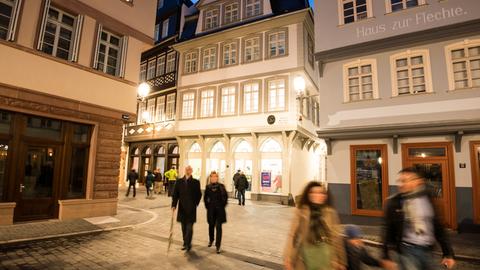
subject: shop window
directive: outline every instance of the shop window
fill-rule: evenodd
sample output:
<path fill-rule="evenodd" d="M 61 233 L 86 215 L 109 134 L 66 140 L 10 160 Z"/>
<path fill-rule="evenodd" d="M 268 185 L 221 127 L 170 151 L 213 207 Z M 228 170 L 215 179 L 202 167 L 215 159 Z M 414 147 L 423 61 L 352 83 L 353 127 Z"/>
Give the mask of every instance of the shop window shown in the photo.
<path fill-rule="evenodd" d="M 351 199 L 352 213 L 360 215 L 378 216 L 382 216 L 383 202 L 387 197 L 388 183 L 387 154 L 387 145 L 355 145 L 350 147 L 351 161 Z"/>
<path fill-rule="evenodd" d="M 225 147 L 222 142 L 216 142 L 212 148 L 211 152 L 216 153 L 222 153 L 226 152 Z"/>

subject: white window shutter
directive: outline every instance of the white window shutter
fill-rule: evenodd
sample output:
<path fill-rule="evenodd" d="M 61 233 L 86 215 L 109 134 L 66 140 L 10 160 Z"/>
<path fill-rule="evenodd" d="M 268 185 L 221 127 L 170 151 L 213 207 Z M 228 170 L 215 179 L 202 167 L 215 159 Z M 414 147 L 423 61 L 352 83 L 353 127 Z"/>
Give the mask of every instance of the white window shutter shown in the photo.
<path fill-rule="evenodd" d="M 93 63 L 93 68 L 96 69 L 98 68 L 98 61 L 99 49 L 101 36 L 103 29 L 103 28 L 102 24 L 98 24 L 97 31 L 96 43 L 95 47 Z"/>
<path fill-rule="evenodd" d="M 77 62 L 78 60 L 78 55 L 80 42 L 80 38 L 83 24 L 84 16 L 85 15 L 78 15 L 76 19 L 76 22 L 74 30 L 73 39 L 72 50 L 69 61 L 73 62 Z"/>
<path fill-rule="evenodd" d="M 45 29 L 48 18 L 48 14 L 50 6 L 50 0 L 44 0 L 44 9 L 42 15 L 42 20 L 40 25 L 40 29 L 38 41 L 37 46 L 37 50 L 42 50 L 42 46 L 43 42 L 44 34 Z"/>
<path fill-rule="evenodd" d="M 22 0 L 16 0 L 12 10 L 11 21 L 9 27 L 7 39 L 9 41 L 14 41 L 15 39 L 15 35 L 18 22 L 19 15 L 20 13 L 20 9 L 22 4 Z"/>
<path fill-rule="evenodd" d="M 125 70 L 127 58 L 128 42 L 128 36 L 124 36 L 122 37 L 121 46 L 121 55 L 120 53 L 121 58 L 120 65 L 118 69 L 117 70 L 117 76 L 123 78 L 125 77 Z"/>

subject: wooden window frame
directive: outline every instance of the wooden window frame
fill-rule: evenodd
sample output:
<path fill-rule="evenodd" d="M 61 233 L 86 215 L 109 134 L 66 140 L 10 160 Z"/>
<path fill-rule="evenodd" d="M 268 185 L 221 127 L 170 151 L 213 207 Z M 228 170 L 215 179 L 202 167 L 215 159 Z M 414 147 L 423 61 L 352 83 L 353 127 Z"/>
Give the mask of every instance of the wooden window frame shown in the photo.
<path fill-rule="evenodd" d="M 470 141 L 470 150 L 471 164 L 472 181 L 473 203 L 473 215 L 474 223 L 476 224 L 480 224 L 480 183 L 475 180 L 480 179 L 480 170 L 476 154 L 476 145 L 480 145 L 480 141 Z"/>
<path fill-rule="evenodd" d="M 158 123 L 160 122 L 164 122 L 166 118 L 166 95 L 161 95 L 156 97 L 155 115 L 154 122 Z M 163 109 L 160 108 L 164 107 L 163 108 Z"/>
<path fill-rule="evenodd" d="M 147 62 L 149 61 L 145 61 L 141 63 L 140 68 L 139 81 L 142 82 L 146 81 L 147 69 Z"/>
<path fill-rule="evenodd" d="M 286 76 L 278 76 L 266 78 L 264 84 L 265 84 L 264 89 L 264 112 L 283 112 L 288 111 L 289 103 L 289 77 L 285 75 Z M 269 84 L 271 81 L 275 81 L 277 80 L 284 80 L 285 88 L 284 99 L 284 108 L 282 109 L 275 109 L 271 110 L 269 104 Z"/>
<path fill-rule="evenodd" d="M 445 53 L 446 63 L 448 74 L 449 87 L 449 91 L 452 91 L 466 89 L 480 88 L 480 86 L 473 86 L 472 80 L 471 67 L 471 61 L 472 57 L 466 57 L 462 58 L 466 62 L 467 82 L 468 86 L 463 88 L 456 88 L 455 84 L 455 80 L 453 66 L 453 62 L 456 62 L 452 58 L 451 51 L 462 49 L 468 51 L 468 47 L 473 47 L 480 46 L 480 39 L 465 39 L 465 40 L 451 44 L 445 47 Z M 474 60 L 480 58 L 480 56 L 476 56 Z"/>
<path fill-rule="evenodd" d="M 343 65 L 343 79 L 344 101 L 345 103 L 363 101 L 367 101 L 379 99 L 378 82 L 378 76 L 376 59 L 358 59 L 347 63 Z M 349 69 L 355 67 L 361 70 L 361 66 L 371 65 L 372 87 L 372 99 L 364 99 L 361 85 L 362 85 L 361 81 L 362 75 L 361 73 L 353 77 L 358 77 L 359 83 L 359 99 L 352 101 L 350 98 L 350 89 L 349 80 L 351 76 L 349 74 Z"/>
<path fill-rule="evenodd" d="M 202 21 L 202 27 L 203 31 L 210 31 L 218 28 L 221 24 L 221 10 L 220 5 L 218 5 L 204 10 L 203 12 Z M 212 26 L 208 28 L 207 27 L 207 16 L 208 12 L 213 12 L 216 11 L 217 13 L 217 24 L 216 26 Z M 213 15 L 212 16 L 213 18 Z"/>
<path fill-rule="evenodd" d="M 166 94 L 165 116 L 165 121 L 174 121 L 176 113 L 175 114 L 176 108 L 176 101 L 177 95 L 176 97 L 176 92 Z M 169 104 L 174 104 L 170 106 L 172 106 L 172 111 L 170 115 L 169 110 L 170 109 Z M 170 97 L 173 96 L 173 99 L 172 97 L 170 101 L 169 98 Z"/>
<path fill-rule="evenodd" d="M 427 5 L 426 0 L 418 0 L 418 5 L 416 6 L 410 7 L 406 7 L 406 2 L 409 0 L 402 0 L 402 4 L 403 8 L 401 10 L 393 11 L 392 8 L 391 0 L 385 0 L 386 13 L 390 13 L 399 12 L 413 8 L 419 7 L 422 6 Z"/>
<path fill-rule="evenodd" d="M 421 49 L 419 50 L 409 50 L 399 53 L 395 54 L 390 57 L 391 72 L 392 88 L 392 97 L 403 96 L 409 96 L 413 95 L 431 93 L 433 92 L 432 81 L 432 76 L 430 62 L 429 49 Z M 413 67 L 410 64 L 411 58 L 421 56 L 422 56 L 423 61 L 425 92 L 413 92 L 413 78 L 412 71 Z M 408 72 L 409 88 L 410 94 L 406 94 L 400 95 L 398 89 L 397 74 L 397 70 L 396 61 L 401 58 L 407 58 L 408 63 L 406 68 Z"/>
<path fill-rule="evenodd" d="M 153 78 L 157 77 L 156 71 L 157 65 L 157 61 L 156 57 L 153 57 L 147 60 L 147 67 L 146 78 L 147 82 L 149 80 L 155 79 Z M 153 67 L 153 69 L 152 70 L 149 68 Z M 151 64 L 153 65 L 150 65 Z M 151 73 L 153 74 L 150 74 Z"/>
<path fill-rule="evenodd" d="M 198 50 L 192 50 L 185 52 L 183 55 L 182 65 L 183 67 L 183 74 L 187 74 L 185 75 L 197 73 L 199 70 L 199 54 Z M 190 71 L 187 71 L 187 56 L 191 54 L 191 55 L 195 55 L 194 59 L 192 56 L 192 59 L 188 60 L 190 62 L 195 62 L 195 70 L 192 70 L 192 68 L 190 68 Z"/>
<path fill-rule="evenodd" d="M 243 0 L 243 15 L 243 19 L 247 19 L 252 18 L 263 15 L 264 11 L 264 0 L 258 0 L 260 3 L 260 9 L 259 14 L 255 14 L 249 15 L 247 13 L 247 0 Z"/>
<path fill-rule="evenodd" d="M 156 77 L 158 77 L 164 75 L 166 72 L 166 53 L 163 53 L 158 56 L 157 55 L 156 73 Z M 158 68 L 161 67 L 163 68 Z"/>
<path fill-rule="evenodd" d="M 176 51 L 169 51 L 166 55 L 165 74 L 171 73 L 176 71 L 176 60 L 177 56 L 176 55 Z M 173 61 L 173 63 L 170 67 L 169 64 L 172 62 L 170 61 Z M 173 57 L 171 58 L 168 57 L 172 56 L 173 54 Z M 171 68 L 173 68 L 172 70 L 168 70 Z"/>
<path fill-rule="evenodd" d="M 356 0 L 338 0 L 338 9 L 339 25 L 345 25 L 362 21 L 366 20 L 373 17 L 372 0 L 366 0 L 366 6 L 367 10 L 366 12 L 367 16 L 366 18 L 358 19 Z M 353 16 L 354 20 L 353 22 L 345 23 L 344 8 L 344 3 L 348 1 L 353 3 L 353 9 L 354 13 Z"/>
<path fill-rule="evenodd" d="M 361 150 L 380 150 L 382 154 L 382 207 L 388 197 L 389 188 L 388 169 L 388 149 L 387 144 L 371 144 L 369 145 L 350 145 L 350 193 L 351 211 L 352 215 L 356 215 L 369 216 L 379 217 L 383 216 L 383 210 L 375 210 L 357 209 L 356 201 L 357 197 L 356 188 L 357 190 L 356 175 L 356 151 Z"/>
<path fill-rule="evenodd" d="M 242 82 L 240 85 L 240 99 L 239 97 L 240 105 L 240 110 L 241 114 L 246 115 L 257 114 L 262 113 L 263 105 L 262 107 L 263 101 L 263 95 L 262 91 L 263 89 L 262 80 L 260 79 L 253 79 L 255 80 L 250 80 Z M 256 112 L 246 112 L 245 109 L 245 86 L 251 84 L 256 84 L 254 83 L 258 84 L 258 107 Z"/>
<path fill-rule="evenodd" d="M 188 90 L 190 91 L 185 91 L 181 93 L 181 104 L 180 115 L 180 119 L 185 120 L 192 120 L 196 118 L 196 103 L 197 91 L 195 90 Z M 192 116 L 190 117 L 185 117 L 184 114 L 184 106 L 185 98 L 183 97 L 188 94 L 193 94 L 193 101 Z"/>
<path fill-rule="evenodd" d="M 255 62 L 262 61 L 263 59 L 263 35 L 261 34 L 253 34 L 255 35 L 251 35 L 243 37 L 242 38 L 242 64 L 254 63 Z M 247 41 L 252 39 L 256 39 L 257 37 L 259 40 L 259 59 L 247 61 L 246 56 L 246 43 Z"/>
<path fill-rule="evenodd" d="M 207 118 L 212 118 L 216 117 L 217 109 L 217 87 L 206 87 L 199 90 L 199 95 L 198 118 L 206 119 Z M 213 104 L 213 108 L 211 112 L 211 115 L 206 115 L 205 117 L 202 113 L 203 107 L 203 99 L 202 94 L 208 91 L 213 91 L 213 98 L 212 100 Z"/>
<path fill-rule="evenodd" d="M 203 73 L 203 71 L 207 71 L 214 70 L 218 68 L 218 45 L 216 44 L 212 45 L 210 45 L 205 47 L 201 49 L 200 65 L 201 67 L 200 69 Z M 214 59 L 215 57 L 214 65 L 211 67 L 206 69 L 204 66 L 205 62 L 204 60 L 205 54 L 207 50 L 211 50 L 214 49 Z M 208 56 L 211 57 L 211 56 L 212 55 Z"/>
<path fill-rule="evenodd" d="M 220 63 L 219 67 L 221 68 L 225 68 L 239 65 L 240 47 L 240 43 L 239 39 L 235 39 L 233 40 L 228 40 L 220 44 Z M 224 61 L 225 46 L 230 45 L 232 44 L 235 44 L 236 48 L 235 49 L 236 53 L 235 62 L 234 64 L 225 64 Z"/>
<path fill-rule="evenodd" d="M 218 113 L 218 117 L 228 117 L 237 116 L 238 114 L 239 106 L 239 95 L 238 84 L 234 83 L 230 83 L 228 84 L 220 85 L 218 88 L 218 109 L 219 107 Z M 230 114 L 224 114 L 223 109 L 223 97 L 222 90 L 225 88 L 230 88 L 232 87 L 236 90 L 235 91 L 234 95 L 235 99 L 233 106 L 234 108 L 234 112 Z"/>
<path fill-rule="evenodd" d="M 17 29 L 22 7 L 22 4 L 23 0 L 14 0 L 11 4 L 11 8 L 12 8 L 9 20 L 9 24 L 6 30 L 6 36 L 4 40 L 9 41 L 15 41 L 16 39 Z M 6 4 L 10 6 L 10 3 Z"/>
<path fill-rule="evenodd" d="M 288 27 L 284 27 L 282 28 L 274 29 L 265 33 L 265 59 L 273 59 L 277 58 L 286 57 L 289 55 L 289 34 Z M 270 42 L 269 38 L 271 34 L 272 35 L 280 33 L 280 32 L 284 32 L 285 34 L 285 53 L 280 55 L 281 54 L 278 54 L 274 56 L 270 55 Z M 276 50 L 277 52 L 278 50 L 278 45 Z"/>
<path fill-rule="evenodd" d="M 240 21 L 241 17 L 241 5 L 240 0 L 233 0 L 231 1 L 225 2 L 222 6 L 222 25 L 229 25 Z M 227 14 L 226 7 L 232 5 L 233 5 L 236 4 L 237 4 L 237 9 L 238 15 L 236 20 L 233 20 L 229 22 L 226 22 L 226 12 Z"/>

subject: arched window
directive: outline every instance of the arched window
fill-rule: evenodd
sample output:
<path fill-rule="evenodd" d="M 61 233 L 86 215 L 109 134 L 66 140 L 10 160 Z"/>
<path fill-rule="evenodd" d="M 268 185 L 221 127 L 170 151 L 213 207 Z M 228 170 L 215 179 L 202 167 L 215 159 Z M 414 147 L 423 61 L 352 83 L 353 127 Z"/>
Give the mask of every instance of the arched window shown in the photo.
<path fill-rule="evenodd" d="M 217 142 L 216 142 L 213 146 L 211 150 L 212 153 L 222 153 L 226 152 L 224 145 L 219 141 Z"/>
<path fill-rule="evenodd" d="M 131 150 L 131 155 L 134 156 L 138 156 L 140 153 L 138 147 L 136 147 Z"/>
<path fill-rule="evenodd" d="M 193 152 L 196 153 L 194 152 L 198 153 L 201 152 L 201 148 L 199 144 L 195 142 L 194 145 L 193 143 L 189 151 L 189 152 Z"/>
<path fill-rule="evenodd" d="M 179 153 L 179 149 L 178 145 L 170 145 L 169 148 L 169 154 L 171 154 L 178 155 Z"/>
<path fill-rule="evenodd" d="M 165 155 L 165 147 L 163 146 L 159 146 L 157 149 L 156 154 L 159 155 Z"/>
<path fill-rule="evenodd" d="M 143 151 L 143 155 L 151 155 L 152 153 L 152 152 L 151 148 L 147 146 L 148 147 L 145 147 Z"/>
<path fill-rule="evenodd" d="M 282 152 L 282 148 L 278 142 L 276 140 L 269 138 L 263 143 L 260 149 L 261 152 L 271 153 L 278 152 Z"/>
<path fill-rule="evenodd" d="M 253 150 L 251 146 L 247 141 L 243 140 L 237 145 L 237 146 L 235 150 L 236 153 L 248 153 L 253 152 Z"/>

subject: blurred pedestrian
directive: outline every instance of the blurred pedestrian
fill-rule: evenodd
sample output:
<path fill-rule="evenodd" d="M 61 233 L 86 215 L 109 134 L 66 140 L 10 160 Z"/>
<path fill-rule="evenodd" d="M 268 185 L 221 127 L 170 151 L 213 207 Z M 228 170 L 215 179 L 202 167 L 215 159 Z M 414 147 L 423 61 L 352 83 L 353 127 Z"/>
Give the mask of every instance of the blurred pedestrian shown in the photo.
<path fill-rule="evenodd" d="M 209 175 L 210 182 L 207 186 L 205 190 L 204 196 L 204 200 L 205 206 L 207 210 L 207 221 L 209 225 L 209 242 L 208 246 L 211 247 L 215 239 L 216 239 L 215 243 L 217 253 L 221 253 L 222 229 L 222 224 L 226 222 L 226 213 L 225 208 L 228 202 L 228 195 L 226 189 L 224 185 L 218 182 L 219 178 L 217 172 L 213 171 Z M 216 231 L 216 238 L 215 237 L 215 229 Z"/>
<path fill-rule="evenodd" d="M 362 264 L 369 265 L 367 266 L 381 267 L 388 270 L 392 270 L 396 269 L 396 265 L 389 261 L 383 260 L 379 260 L 370 255 L 366 248 L 364 243 L 361 237 L 361 231 L 359 227 L 355 225 L 347 225 L 345 228 L 345 233 L 346 237 L 345 241 L 345 245 L 347 253 L 348 265 L 347 270 L 359 270 L 363 269 Z"/>
<path fill-rule="evenodd" d="M 346 255 L 337 212 L 332 207 L 330 203 L 331 197 L 325 187 L 319 182 L 312 181 L 308 183 L 303 192 L 300 199 L 287 241 L 285 252 L 285 268 L 288 270 L 342 270 L 346 269 Z"/>
<path fill-rule="evenodd" d="M 247 179 L 244 173 L 242 172 L 241 172 L 236 185 L 237 193 L 239 204 L 244 206 L 245 204 L 245 191 L 249 188 L 249 184 Z"/>
<path fill-rule="evenodd" d="M 451 270 L 455 264 L 454 255 L 448 236 L 443 227 L 437 211 L 434 205 L 432 192 L 427 188 L 423 174 L 414 168 L 405 168 L 399 172 L 398 184 L 399 192 L 388 199 L 386 203 L 385 214 L 384 253 L 385 259 L 389 259 L 389 250 L 394 248 L 399 254 L 399 261 L 400 269 L 405 270 L 428 270 L 439 269 L 434 260 L 432 250 L 437 241 L 440 244 L 443 254 L 441 265 Z"/>
<path fill-rule="evenodd" d="M 171 197 L 174 190 L 175 183 L 177 179 L 178 174 L 175 166 L 172 166 L 172 168 L 166 172 L 165 173 L 165 180 L 168 181 L 168 196 Z"/>
<path fill-rule="evenodd" d="M 135 198 L 136 194 L 136 181 L 138 180 L 139 176 L 135 169 L 133 169 L 128 173 L 127 178 L 127 180 L 129 185 L 127 190 L 126 197 L 128 197 L 130 192 L 130 188 L 133 187 L 133 198 Z"/>
<path fill-rule="evenodd" d="M 161 194 L 161 193 L 163 186 L 163 179 L 162 174 L 159 169 L 156 169 L 154 172 L 155 177 L 154 186 L 154 193 L 157 194 Z"/>
<path fill-rule="evenodd" d="M 197 207 L 200 202 L 202 194 L 200 187 L 200 183 L 198 180 L 193 178 L 192 174 L 193 170 L 191 166 L 187 166 L 185 169 L 185 173 L 184 177 L 176 181 L 172 195 L 172 211 L 175 211 L 178 204 L 177 222 L 181 222 L 183 239 L 183 245 L 182 250 L 190 251 L 192 247 L 193 225 L 196 221 L 196 215 Z"/>
<path fill-rule="evenodd" d="M 147 173 L 145 185 L 147 193 L 147 198 L 151 198 L 152 194 L 152 188 L 154 184 L 155 178 L 155 176 L 151 170 L 150 169 Z"/>
<path fill-rule="evenodd" d="M 237 184 L 239 179 L 241 175 L 241 171 L 240 169 L 234 174 L 233 178 L 233 182 L 235 191 L 234 192 L 234 198 L 238 198 L 238 191 L 236 187 L 237 187 Z"/>

